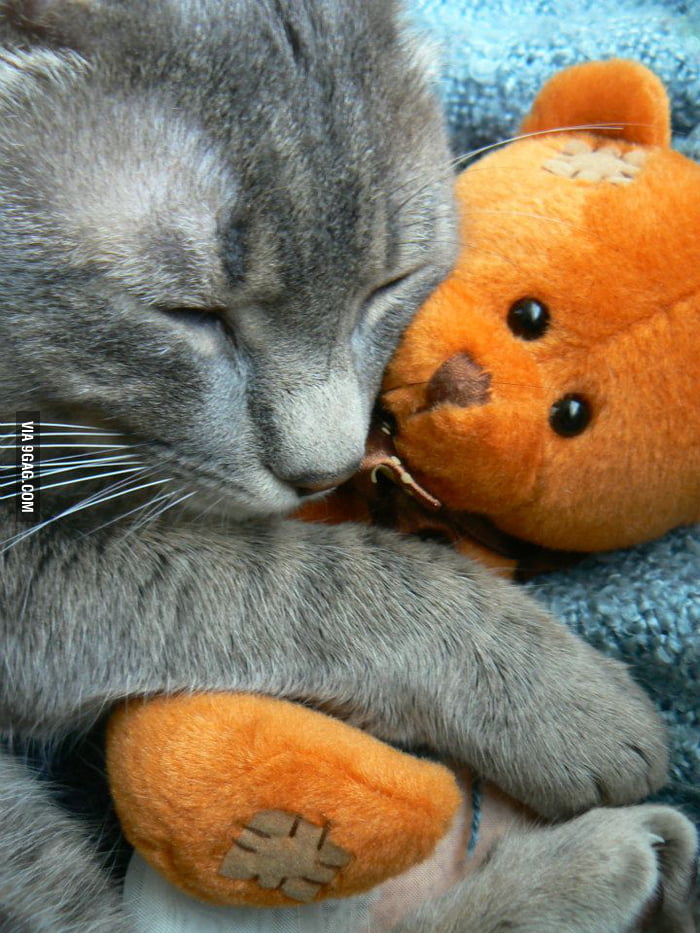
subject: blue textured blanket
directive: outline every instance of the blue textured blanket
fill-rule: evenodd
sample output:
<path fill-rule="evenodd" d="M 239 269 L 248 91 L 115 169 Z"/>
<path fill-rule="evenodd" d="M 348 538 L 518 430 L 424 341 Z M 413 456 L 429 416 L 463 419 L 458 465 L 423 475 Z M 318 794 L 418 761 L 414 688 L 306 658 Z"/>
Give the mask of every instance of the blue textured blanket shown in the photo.
<path fill-rule="evenodd" d="M 455 149 L 459 153 L 512 135 L 545 80 L 557 70 L 580 61 L 599 58 L 624 57 L 638 59 L 654 70 L 668 87 L 673 103 L 675 145 L 687 154 L 700 159 L 700 4 L 693 0 L 597 0 L 583 4 L 576 0 L 407 0 L 414 23 L 438 43 L 442 71 L 441 84 Z"/>
<path fill-rule="evenodd" d="M 545 80 L 562 67 L 591 58 L 633 57 L 650 66 L 665 81 L 673 103 L 674 145 L 692 157 L 700 159 L 700 4 L 693 0 L 599 0 L 584 4 L 571 0 L 415 0 L 409 5 L 414 20 L 425 33 L 437 40 L 443 69 L 440 81 L 456 154 L 512 136 Z M 532 584 L 533 591 L 561 618 L 601 650 L 630 664 L 639 682 L 653 695 L 670 727 L 673 752 L 672 781 L 664 796 L 700 820 L 700 529 L 684 529 L 639 549 L 594 557 L 574 569 L 544 577 Z"/>

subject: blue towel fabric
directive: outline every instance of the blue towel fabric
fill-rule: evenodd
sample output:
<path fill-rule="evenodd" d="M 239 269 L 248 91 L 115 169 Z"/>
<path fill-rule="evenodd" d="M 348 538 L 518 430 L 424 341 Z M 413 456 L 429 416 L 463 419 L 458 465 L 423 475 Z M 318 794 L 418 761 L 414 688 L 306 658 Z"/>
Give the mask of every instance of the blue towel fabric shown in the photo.
<path fill-rule="evenodd" d="M 693 0 L 598 0 L 582 4 L 577 0 L 413 0 L 408 12 L 419 29 L 435 41 L 442 70 L 439 80 L 456 155 L 513 136 L 545 80 L 561 68 L 586 60 L 615 57 L 636 58 L 651 67 L 665 83 L 672 101 L 674 146 L 700 161 L 700 4 Z M 672 781 L 661 797 L 681 806 L 700 821 L 700 528 L 678 530 L 662 540 L 628 551 L 590 557 L 577 568 L 545 576 L 530 584 L 533 593 L 573 629 L 602 651 L 629 664 L 638 680 L 655 699 L 669 727 L 672 745 Z"/>

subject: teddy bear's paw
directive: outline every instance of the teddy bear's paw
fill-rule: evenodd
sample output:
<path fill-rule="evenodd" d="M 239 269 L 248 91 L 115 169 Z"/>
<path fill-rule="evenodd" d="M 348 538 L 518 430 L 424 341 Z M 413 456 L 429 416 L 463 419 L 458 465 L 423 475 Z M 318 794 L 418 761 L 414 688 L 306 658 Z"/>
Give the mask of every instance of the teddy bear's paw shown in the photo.
<path fill-rule="evenodd" d="M 144 704 L 125 704 L 111 719 L 106 753 L 113 797 L 126 837 L 149 864 L 185 893 L 217 905 L 286 907 L 364 892 L 424 861 L 450 829 L 464 797 L 453 772 L 439 764 L 401 752 L 344 723 L 300 705 L 259 695 L 218 693 L 161 697 Z"/>
<path fill-rule="evenodd" d="M 694 883 L 697 836 L 693 825 L 682 814 L 668 807 L 648 805 L 627 808 L 594 810 L 574 820 L 555 827 L 522 829 L 501 839 L 476 873 L 443 897 L 425 905 L 418 913 L 404 921 L 393 933 L 527 933 L 694 933 L 690 902 Z"/>
<path fill-rule="evenodd" d="M 564 146 L 558 156 L 545 163 L 544 170 L 553 174 L 568 178 L 600 183 L 605 182 L 616 184 L 630 184 L 648 159 L 649 153 L 641 148 L 623 153 L 621 146 L 609 141 L 593 143 L 582 139 L 571 139 Z"/>

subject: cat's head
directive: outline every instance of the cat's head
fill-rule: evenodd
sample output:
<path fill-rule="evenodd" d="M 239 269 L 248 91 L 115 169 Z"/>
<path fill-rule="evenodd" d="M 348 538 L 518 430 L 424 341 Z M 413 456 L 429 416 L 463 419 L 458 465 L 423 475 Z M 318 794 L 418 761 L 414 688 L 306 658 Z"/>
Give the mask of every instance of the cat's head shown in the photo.
<path fill-rule="evenodd" d="M 354 469 L 362 453 L 371 408 L 384 366 L 417 305 L 446 273 L 453 259 L 451 181 L 441 120 L 414 47 L 405 36 L 391 0 L 18 0 L 0 7 L 0 398 L 6 422 L 19 407 L 59 422 L 107 426 L 139 445 L 139 455 L 151 466 L 163 465 L 184 487 L 223 497 L 226 511 L 245 516 L 288 510 L 297 504 L 301 491 L 329 484 Z"/>

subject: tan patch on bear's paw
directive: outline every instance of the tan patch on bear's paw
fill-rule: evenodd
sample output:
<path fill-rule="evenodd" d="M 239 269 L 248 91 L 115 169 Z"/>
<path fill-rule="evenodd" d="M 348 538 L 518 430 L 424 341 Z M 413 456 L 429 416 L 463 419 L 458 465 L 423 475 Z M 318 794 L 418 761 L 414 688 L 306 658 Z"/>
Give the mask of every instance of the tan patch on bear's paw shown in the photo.
<path fill-rule="evenodd" d="M 234 880 L 256 880 L 261 888 L 279 890 L 289 897 L 300 902 L 309 902 L 319 893 L 322 887 L 333 881 L 339 871 L 350 863 L 352 856 L 328 840 L 329 827 L 316 825 L 294 814 L 279 810 L 265 810 L 256 814 L 235 840 L 220 869 L 220 874 Z"/>
<path fill-rule="evenodd" d="M 568 141 L 558 156 L 546 162 L 543 167 L 546 171 L 562 177 L 593 182 L 609 182 L 615 184 L 630 184 L 646 162 L 649 154 L 646 150 L 638 148 L 623 153 L 619 145 L 607 142 L 595 146 L 581 138 Z"/>

